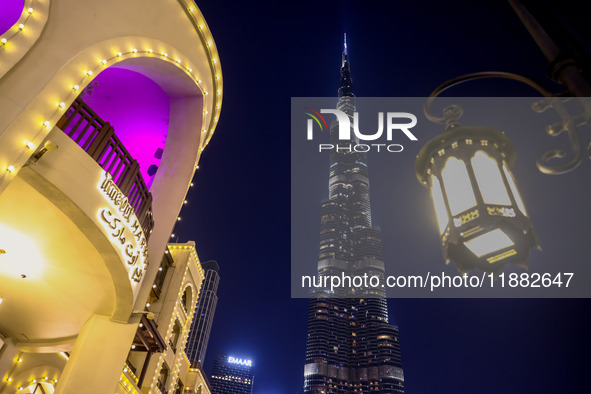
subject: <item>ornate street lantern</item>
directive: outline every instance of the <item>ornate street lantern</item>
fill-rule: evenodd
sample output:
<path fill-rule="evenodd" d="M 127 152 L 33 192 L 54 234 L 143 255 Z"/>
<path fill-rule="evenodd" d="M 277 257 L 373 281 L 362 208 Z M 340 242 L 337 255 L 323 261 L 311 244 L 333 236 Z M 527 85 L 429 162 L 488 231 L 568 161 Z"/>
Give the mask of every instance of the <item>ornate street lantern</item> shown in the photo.
<path fill-rule="evenodd" d="M 430 189 L 439 228 L 444 258 L 448 264 L 451 260 L 463 274 L 476 267 L 486 272 L 498 273 L 509 263 L 527 268 L 530 248 L 540 245 L 511 171 L 515 158 L 514 148 L 511 140 L 498 130 L 481 126 L 461 126 L 457 125 L 426 144 L 417 155 L 416 172 L 419 181 Z"/>

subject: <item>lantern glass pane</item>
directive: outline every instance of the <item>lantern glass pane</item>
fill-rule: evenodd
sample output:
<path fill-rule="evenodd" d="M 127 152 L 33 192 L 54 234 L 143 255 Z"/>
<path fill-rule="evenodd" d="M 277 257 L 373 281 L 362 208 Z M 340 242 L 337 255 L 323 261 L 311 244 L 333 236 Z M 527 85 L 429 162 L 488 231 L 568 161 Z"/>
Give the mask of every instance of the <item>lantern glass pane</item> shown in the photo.
<path fill-rule="evenodd" d="M 496 229 L 476 237 L 464 243 L 467 248 L 478 257 L 480 257 L 514 245 L 514 242 L 500 229 Z"/>
<path fill-rule="evenodd" d="M 518 207 L 521 212 L 526 216 L 527 216 L 527 212 L 525 208 L 525 206 L 521 198 L 513 177 L 511 172 L 508 169 L 505 163 L 503 163 L 503 170 L 504 172 L 515 200 Z"/>
<path fill-rule="evenodd" d="M 440 234 L 442 234 L 446 228 L 449 221 L 445 204 L 443 194 L 441 188 L 440 183 L 437 177 L 433 176 L 431 178 L 432 187 L 431 190 L 431 194 L 433 201 L 437 218 L 438 225 L 440 230 Z"/>
<path fill-rule="evenodd" d="M 511 201 L 503 181 L 502 175 L 495 159 L 491 157 L 483 151 L 477 151 L 471 161 L 475 176 L 484 202 L 488 204 L 511 205 Z"/>
<path fill-rule="evenodd" d="M 447 161 L 441 173 L 446 192 L 451 213 L 454 216 L 476 205 L 476 201 L 466 166 L 464 162 L 454 157 L 450 157 Z"/>

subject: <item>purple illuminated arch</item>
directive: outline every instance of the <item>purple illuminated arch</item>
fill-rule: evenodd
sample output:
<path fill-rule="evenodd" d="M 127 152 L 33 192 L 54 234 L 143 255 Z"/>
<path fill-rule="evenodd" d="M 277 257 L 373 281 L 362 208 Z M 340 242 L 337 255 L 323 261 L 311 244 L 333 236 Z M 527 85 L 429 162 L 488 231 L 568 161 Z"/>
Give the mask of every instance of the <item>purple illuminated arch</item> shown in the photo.
<path fill-rule="evenodd" d="M 5 33 L 17 22 L 21 15 L 23 11 L 24 7 L 24 0 L 4 0 L 0 2 L 2 8 L 0 11 L 0 35 Z"/>
<path fill-rule="evenodd" d="M 114 66 L 101 72 L 85 90 L 82 99 L 105 121 L 110 123 L 114 128 L 115 133 L 129 152 L 139 163 L 141 173 L 147 186 L 151 187 L 157 169 L 160 164 L 168 132 L 170 101 L 169 97 L 160 86 L 149 78 L 137 72 Z"/>

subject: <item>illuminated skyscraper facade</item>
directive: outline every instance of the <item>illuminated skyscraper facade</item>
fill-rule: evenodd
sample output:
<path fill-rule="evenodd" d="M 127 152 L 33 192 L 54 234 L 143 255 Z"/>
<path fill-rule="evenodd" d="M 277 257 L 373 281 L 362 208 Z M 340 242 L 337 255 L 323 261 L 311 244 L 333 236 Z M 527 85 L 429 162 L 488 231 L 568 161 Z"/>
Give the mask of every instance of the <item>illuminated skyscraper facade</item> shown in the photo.
<path fill-rule="evenodd" d="M 185 350 L 192 365 L 198 363 L 203 365 L 212 325 L 218 298 L 217 291 L 220 279 L 219 274 L 219 267 L 216 261 L 211 260 L 202 264 L 205 274 L 205 278 L 201 287 L 189 336 Z"/>
<path fill-rule="evenodd" d="M 354 393 L 359 392 L 404 393 L 404 382 L 399 341 L 398 328 L 388 323 L 388 312 L 384 289 L 380 288 L 338 288 L 332 293 L 327 290 L 318 290 L 313 294 L 309 304 L 307 344 L 304 391 L 308 394 L 317 393 Z M 338 125 L 335 121 L 330 128 L 331 142 L 335 148 L 330 154 L 329 198 L 321 203 L 320 245 L 318 268 L 318 276 L 364 275 L 377 276 L 382 282 L 384 277 L 381 232 L 379 228 L 372 226 L 366 153 L 353 151 L 350 146 L 358 142 L 355 137 L 348 141 L 338 140 Z M 345 42 L 340 75 L 337 108 L 352 117 L 355 110 L 355 97 L 353 93 L 350 66 Z"/>
<path fill-rule="evenodd" d="M 215 361 L 210 381 L 212 394 L 252 394 L 254 379 L 254 363 L 251 359 L 240 358 L 234 355 L 219 353 Z"/>

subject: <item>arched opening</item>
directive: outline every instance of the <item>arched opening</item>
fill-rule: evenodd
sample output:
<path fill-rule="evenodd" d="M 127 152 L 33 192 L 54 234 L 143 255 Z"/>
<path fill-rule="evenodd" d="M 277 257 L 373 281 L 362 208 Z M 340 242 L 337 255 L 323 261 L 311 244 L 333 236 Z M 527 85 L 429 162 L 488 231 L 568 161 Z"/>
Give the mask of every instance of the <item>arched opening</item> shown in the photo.
<path fill-rule="evenodd" d="M 11 27 L 18 21 L 22 14 L 24 9 L 24 0 L 8 0 L 2 2 L 2 12 L 0 12 L 0 35 L 3 35 L 10 30 Z"/>
<path fill-rule="evenodd" d="M 181 303 L 184 310 L 187 315 L 189 314 L 193 301 L 192 289 L 191 286 L 187 286 L 183 292 L 182 301 Z"/>
<path fill-rule="evenodd" d="M 161 161 L 168 133 L 170 98 L 160 86 L 151 79 L 135 71 L 116 67 L 105 69 L 84 90 L 79 97 L 101 118 L 112 126 L 116 135 L 133 158 L 138 162 L 141 174 L 148 189 L 150 189 Z"/>

